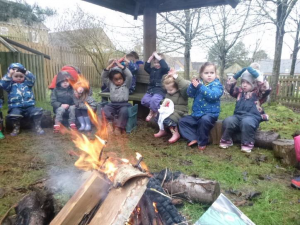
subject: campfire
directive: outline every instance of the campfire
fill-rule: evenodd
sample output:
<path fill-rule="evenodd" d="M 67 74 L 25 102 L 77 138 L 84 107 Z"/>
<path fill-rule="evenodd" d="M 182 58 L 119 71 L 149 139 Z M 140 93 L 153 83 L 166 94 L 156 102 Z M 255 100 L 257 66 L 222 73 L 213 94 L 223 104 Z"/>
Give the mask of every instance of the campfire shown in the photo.
<path fill-rule="evenodd" d="M 69 133 L 73 136 L 73 142 L 80 151 L 77 153 L 78 159 L 75 163 L 76 168 L 88 171 L 93 171 L 91 175 L 72 197 L 54 219 L 52 220 L 51 225 L 66 224 L 77 224 L 81 225 L 94 224 L 134 225 L 167 224 L 177 224 L 181 223 L 185 220 L 178 212 L 174 205 L 172 204 L 171 199 L 163 190 L 159 181 L 154 179 L 143 162 L 143 157 L 140 153 L 136 153 L 136 158 L 130 162 L 130 160 L 111 156 L 109 152 L 105 152 L 105 147 L 109 138 L 105 119 L 100 120 L 88 105 L 87 105 L 90 118 L 97 130 L 93 138 L 89 138 L 85 135 L 73 130 L 69 130 L 65 129 L 64 132 Z"/>

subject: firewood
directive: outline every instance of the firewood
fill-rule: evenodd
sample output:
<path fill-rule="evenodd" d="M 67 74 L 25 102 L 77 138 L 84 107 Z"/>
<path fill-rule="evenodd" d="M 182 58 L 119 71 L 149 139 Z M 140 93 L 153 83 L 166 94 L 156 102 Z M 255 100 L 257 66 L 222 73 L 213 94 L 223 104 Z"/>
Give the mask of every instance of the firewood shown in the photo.
<path fill-rule="evenodd" d="M 95 170 L 92 174 L 78 190 L 72 197 L 58 214 L 52 221 L 49 225 L 68 225 L 73 224 L 75 225 L 80 223 L 82 219 L 85 214 L 89 214 L 90 212 L 100 200 L 104 200 L 111 186 L 111 182 L 103 175 L 96 171 Z"/>
<path fill-rule="evenodd" d="M 285 139 L 279 139 L 273 142 L 273 146 L 274 156 L 280 159 L 283 165 L 296 166 L 297 162 L 294 146 L 294 140 L 292 139 L 289 140 Z"/>
<path fill-rule="evenodd" d="M 182 174 L 180 174 L 177 178 L 164 183 L 163 188 L 167 189 L 167 190 L 171 196 L 174 195 L 188 199 L 197 202 L 201 203 L 210 204 L 214 202 L 216 200 L 220 193 L 220 186 L 218 182 L 210 180 L 206 180 L 201 178 L 196 178 Z"/>
<path fill-rule="evenodd" d="M 148 177 L 136 177 L 129 180 L 120 188 L 115 188 L 111 190 L 98 211 L 95 215 L 90 224 L 91 225 L 105 224 L 106 225 L 124 225 L 129 218 L 131 214 L 134 210 L 145 191 L 148 181 Z"/>
<path fill-rule="evenodd" d="M 54 210 L 53 199 L 51 194 L 46 194 L 41 191 L 36 190 L 31 192 L 22 199 L 18 204 L 15 209 L 17 216 L 15 224 L 18 225 L 47 225 L 51 221 L 54 216 Z"/>

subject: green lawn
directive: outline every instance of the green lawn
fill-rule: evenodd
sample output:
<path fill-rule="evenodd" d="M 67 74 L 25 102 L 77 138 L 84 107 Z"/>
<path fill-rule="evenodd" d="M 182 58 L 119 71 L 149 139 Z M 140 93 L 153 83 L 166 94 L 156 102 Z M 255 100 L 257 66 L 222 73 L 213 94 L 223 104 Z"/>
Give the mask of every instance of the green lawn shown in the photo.
<path fill-rule="evenodd" d="M 253 191 L 258 191 L 262 193 L 259 197 L 247 201 L 245 205 L 238 207 L 256 224 L 276 225 L 281 224 L 299 224 L 300 218 L 300 191 L 290 187 L 290 179 L 299 172 L 292 168 L 283 167 L 278 160 L 274 158 L 272 151 L 255 148 L 251 154 L 242 154 L 238 145 L 226 150 L 220 149 L 216 146 L 208 146 L 204 153 L 199 153 L 197 148 L 188 148 L 184 139 L 172 145 L 167 143 L 168 137 L 157 139 L 152 136 L 156 131 L 143 121 L 139 121 L 138 129 L 131 134 L 124 138 L 112 138 L 105 149 L 106 152 L 116 152 L 119 156 L 134 160 L 135 152 L 140 152 L 151 172 L 156 172 L 169 167 L 172 171 L 179 170 L 188 175 L 217 180 L 220 184 L 222 193 L 235 203 L 245 200 L 248 194 Z M 71 138 L 67 135 L 54 135 L 49 127 L 44 136 L 36 136 L 32 131 L 23 131 L 18 137 L 11 137 L 7 135 L 6 139 L 0 141 L 0 189 L 4 190 L 4 196 L 0 196 L 0 218 L 8 209 L 25 195 L 30 189 L 31 184 L 37 180 L 49 176 L 50 172 L 60 173 L 71 169 L 77 157 L 68 155 L 69 150 L 76 150 Z M 265 110 L 270 116 L 270 121 L 261 123 L 261 130 L 273 130 L 280 133 L 283 138 L 291 138 L 291 134 L 299 128 L 300 116 L 283 106 L 272 107 L 266 106 Z M 191 220 L 195 221 L 207 210 L 207 205 L 185 203 L 180 211 Z M 234 108 L 234 102 L 223 102 L 220 120 L 232 115 Z M 58 190 L 55 196 L 60 203 L 65 203 L 71 195 L 66 193 L 62 190 Z M 37 105 L 51 111 L 52 110 L 48 102 L 37 102 Z M 229 192 L 231 189 L 241 194 L 236 195 Z M 94 89 L 94 95 L 99 99 L 97 95 L 98 89 Z M 267 161 L 261 161 L 262 155 Z"/>

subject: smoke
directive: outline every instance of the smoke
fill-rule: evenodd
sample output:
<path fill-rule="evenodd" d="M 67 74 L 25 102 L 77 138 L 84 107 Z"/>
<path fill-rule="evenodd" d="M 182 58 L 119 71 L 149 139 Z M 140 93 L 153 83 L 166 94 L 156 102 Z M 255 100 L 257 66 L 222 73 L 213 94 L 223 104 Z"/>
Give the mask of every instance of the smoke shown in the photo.
<path fill-rule="evenodd" d="M 66 169 L 62 172 L 57 172 L 51 171 L 49 172 L 50 178 L 46 184 L 47 188 L 53 193 L 56 194 L 60 194 L 68 196 L 72 196 L 80 187 L 84 182 L 90 175 L 92 171 L 83 171 L 73 167 L 71 167 Z"/>

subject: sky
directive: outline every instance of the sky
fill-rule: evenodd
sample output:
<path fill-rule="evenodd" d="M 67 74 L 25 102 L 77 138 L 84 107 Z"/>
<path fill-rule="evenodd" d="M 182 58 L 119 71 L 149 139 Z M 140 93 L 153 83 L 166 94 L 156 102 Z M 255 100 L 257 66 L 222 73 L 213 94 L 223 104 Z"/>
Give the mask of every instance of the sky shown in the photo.
<path fill-rule="evenodd" d="M 63 13 L 67 11 L 76 9 L 77 5 L 81 7 L 83 10 L 101 18 L 105 18 L 105 22 L 113 26 L 122 27 L 128 27 L 128 21 L 134 24 L 133 16 L 128 15 L 118 12 L 102 7 L 84 1 L 78 0 L 25 0 L 27 3 L 32 4 L 36 3 L 43 7 L 49 7 L 57 11 L 57 16 L 50 18 L 45 21 L 45 24 L 52 32 L 56 24 L 60 22 L 58 18 L 60 18 Z M 255 31 L 251 34 L 243 38 L 242 40 L 249 49 L 253 48 L 258 38 L 262 39 L 261 45 L 261 49 L 265 50 L 268 54 L 270 58 L 273 58 L 275 45 L 275 25 L 270 27 L 271 30 L 263 30 Z M 191 57 L 192 61 L 205 61 L 207 56 L 207 50 L 196 46 L 194 46 L 191 51 Z M 285 44 L 284 45 L 282 55 L 282 59 L 287 59 L 290 57 L 291 51 L 289 47 Z M 124 45 L 129 45 L 128 41 L 124 40 L 123 35 L 118 35 L 121 37 L 112 37 L 115 39 L 117 38 L 119 42 Z M 286 33 L 285 43 L 288 43 L 292 48 L 293 39 Z M 109 37 L 112 34 L 108 34 Z"/>

